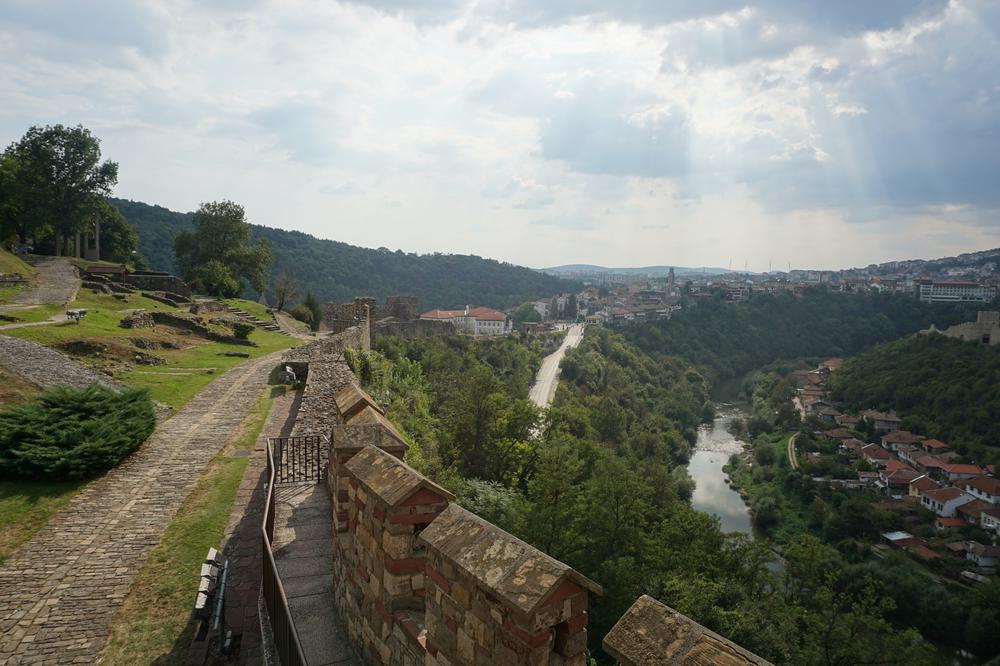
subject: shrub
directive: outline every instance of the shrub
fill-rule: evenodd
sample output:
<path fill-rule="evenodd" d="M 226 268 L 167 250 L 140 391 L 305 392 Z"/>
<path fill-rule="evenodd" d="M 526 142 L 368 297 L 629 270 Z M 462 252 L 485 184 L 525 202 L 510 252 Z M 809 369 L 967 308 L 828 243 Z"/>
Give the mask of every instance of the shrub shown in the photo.
<path fill-rule="evenodd" d="M 0 414 L 0 476 L 47 478 L 56 480 L 85 478 L 109 469 L 134 450 L 152 433 L 155 427 L 155 417 L 151 400 L 147 390 L 125 390 L 121 392 L 96 384 L 87 389 L 55 388 L 47 391 L 34 401 Z"/>
<path fill-rule="evenodd" d="M 312 311 L 303 304 L 297 304 L 290 309 L 289 312 L 294 318 L 304 323 L 308 324 L 312 324 Z"/>
<path fill-rule="evenodd" d="M 254 329 L 254 325 L 244 322 L 235 322 L 233 326 L 234 335 L 238 339 L 243 340 L 247 340 Z"/>

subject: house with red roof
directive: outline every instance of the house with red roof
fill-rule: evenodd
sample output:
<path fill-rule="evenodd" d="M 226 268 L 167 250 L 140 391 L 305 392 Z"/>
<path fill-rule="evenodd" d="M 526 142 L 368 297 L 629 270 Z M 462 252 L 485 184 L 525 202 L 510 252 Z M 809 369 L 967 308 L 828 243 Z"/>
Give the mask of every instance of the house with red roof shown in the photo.
<path fill-rule="evenodd" d="M 503 313 L 492 308 L 467 306 L 462 310 L 445 310 L 437 309 L 421 314 L 419 318 L 428 320 L 451 321 L 458 330 L 474 335 L 505 335 L 511 331 L 511 319 Z"/>
<path fill-rule="evenodd" d="M 935 529 L 939 531 L 947 531 L 960 529 L 967 524 L 963 518 L 959 517 L 946 517 L 938 516 L 935 520 Z"/>
<path fill-rule="evenodd" d="M 930 455 L 926 455 L 918 458 L 912 462 L 917 469 L 929 474 L 940 472 L 948 463 L 939 459 L 938 457 Z"/>
<path fill-rule="evenodd" d="M 822 434 L 828 438 L 842 440 L 855 439 L 854 435 L 848 430 L 845 428 L 838 428 L 825 431 Z"/>
<path fill-rule="evenodd" d="M 861 413 L 862 418 L 873 425 L 876 431 L 881 432 L 890 432 L 899 429 L 900 419 L 893 413 L 885 413 L 874 410 L 867 410 Z"/>
<path fill-rule="evenodd" d="M 964 519 L 966 523 L 973 525 L 979 525 L 981 522 L 982 511 L 993 508 L 993 505 L 983 500 L 975 499 L 956 508 L 956 517 L 960 517 Z"/>
<path fill-rule="evenodd" d="M 953 482 L 974 478 L 982 475 L 982 470 L 978 465 L 963 463 L 953 463 L 944 465 L 943 470 L 949 480 Z"/>
<path fill-rule="evenodd" d="M 934 454 L 942 453 L 950 450 L 950 446 L 941 440 L 932 438 L 923 440 L 920 444 L 927 453 Z"/>
<path fill-rule="evenodd" d="M 893 457 L 892 453 L 876 444 L 868 444 L 862 448 L 861 453 L 862 457 L 871 464 L 877 467 L 884 467 Z"/>
<path fill-rule="evenodd" d="M 966 543 L 966 559 L 974 562 L 977 566 L 985 568 L 993 568 L 1000 565 L 1000 546 L 990 545 L 985 545 L 974 541 L 970 541 Z"/>
<path fill-rule="evenodd" d="M 1000 480 L 986 476 L 978 476 L 964 481 L 963 486 L 966 492 L 995 506 L 1000 506 Z"/>
<path fill-rule="evenodd" d="M 987 531 L 993 531 L 1000 535 L 1000 507 L 993 507 L 983 511 L 980 517 L 980 526 Z"/>
<path fill-rule="evenodd" d="M 881 439 L 882 446 L 891 450 L 896 450 L 896 446 L 903 444 L 917 444 L 923 440 L 923 436 L 919 435 L 903 430 L 897 430 L 885 434 Z"/>
<path fill-rule="evenodd" d="M 945 487 L 920 492 L 919 496 L 922 506 L 932 511 L 939 516 L 948 517 L 955 517 L 959 506 L 974 501 L 974 497 L 955 487 Z"/>
<path fill-rule="evenodd" d="M 909 495 L 912 497 L 919 497 L 921 491 L 940 489 L 941 485 L 925 474 L 917 477 L 910 481 L 909 486 Z"/>
<path fill-rule="evenodd" d="M 837 425 L 841 427 L 852 428 L 856 428 L 860 421 L 859 417 L 845 414 L 842 414 L 834 418 Z"/>

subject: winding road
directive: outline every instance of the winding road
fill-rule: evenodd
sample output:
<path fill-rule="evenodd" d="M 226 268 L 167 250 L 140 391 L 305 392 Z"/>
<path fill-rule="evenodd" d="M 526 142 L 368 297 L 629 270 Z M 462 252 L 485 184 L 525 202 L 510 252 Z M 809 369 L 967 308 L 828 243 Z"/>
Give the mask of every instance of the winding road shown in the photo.
<path fill-rule="evenodd" d="M 569 328 L 566 336 L 559 348 L 554 352 L 544 358 L 541 366 L 536 375 L 535 384 L 530 388 L 529 399 L 538 406 L 544 408 L 549 406 L 554 398 L 559 378 L 559 367 L 562 359 L 568 349 L 578 346 L 583 338 L 583 324 L 572 324 Z"/>

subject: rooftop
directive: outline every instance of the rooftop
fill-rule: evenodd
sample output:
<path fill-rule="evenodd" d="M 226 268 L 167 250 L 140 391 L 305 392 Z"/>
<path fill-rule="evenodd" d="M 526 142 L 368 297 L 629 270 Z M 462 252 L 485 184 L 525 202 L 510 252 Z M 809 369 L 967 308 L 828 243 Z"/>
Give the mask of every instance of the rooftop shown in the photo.
<path fill-rule="evenodd" d="M 619 662 L 633 666 L 703 665 L 716 664 L 727 666 L 764 665 L 768 662 L 693 621 L 669 607 L 644 594 L 638 599 L 605 637 L 603 641 L 604 649 Z"/>
<path fill-rule="evenodd" d="M 334 400 L 341 415 L 346 419 L 360 411 L 367 405 L 372 407 L 382 413 L 382 411 L 378 404 L 357 384 L 352 381 L 335 394 Z"/>
<path fill-rule="evenodd" d="M 428 479 L 401 460 L 378 448 L 369 446 L 365 448 L 345 464 L 346 469 L 365 487 L 392 507 L 399 505 L 419 490 L 424 489 L 447 500 L 455 499 L 451 493 Z"/>
<path fill-rule="evenodd" d="M 527 618 L 533 615 L 544 602 L 564 581 L 569 580 L 585 589 L 598 594 L 602 593 L 602 588 L 570 567 L 455 504 L 450 504 L 421 534 L 421 540 L 454 562 L 459 569 Z"/>

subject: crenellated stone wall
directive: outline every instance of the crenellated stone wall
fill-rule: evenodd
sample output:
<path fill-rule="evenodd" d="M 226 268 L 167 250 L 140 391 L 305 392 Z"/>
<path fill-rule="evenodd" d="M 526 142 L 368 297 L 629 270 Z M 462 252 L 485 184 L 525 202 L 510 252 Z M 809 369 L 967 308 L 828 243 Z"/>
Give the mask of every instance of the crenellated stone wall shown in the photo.
<path fill-rule="evenodd" d="M 352 644 L 364 663 L 386 666 L 483 666 L 495 664 L 514 666 L 585 666 L 588 660 L 587 637 L 589 594 L 602 594 L 601 587 L 578 572 L 452 502 L 453 495 L 405 463 L 406 442 L 373 399 L 359 387 L 342 354 L 346 348 L 368 349 L 370 330 L 358 325 L 338 334 L 291 351 L 285 362 L 308 373 L 295 434 L 324 434 L 331 439 L 326 482 L 331 498 L 334 524 L 333 584 L 337 607 Z M 728 666 L 767 666 L 766 662 L 653 599 L 643 595 L 604 639 L 605 650 L 626 666 L 722 664 Z"/>

